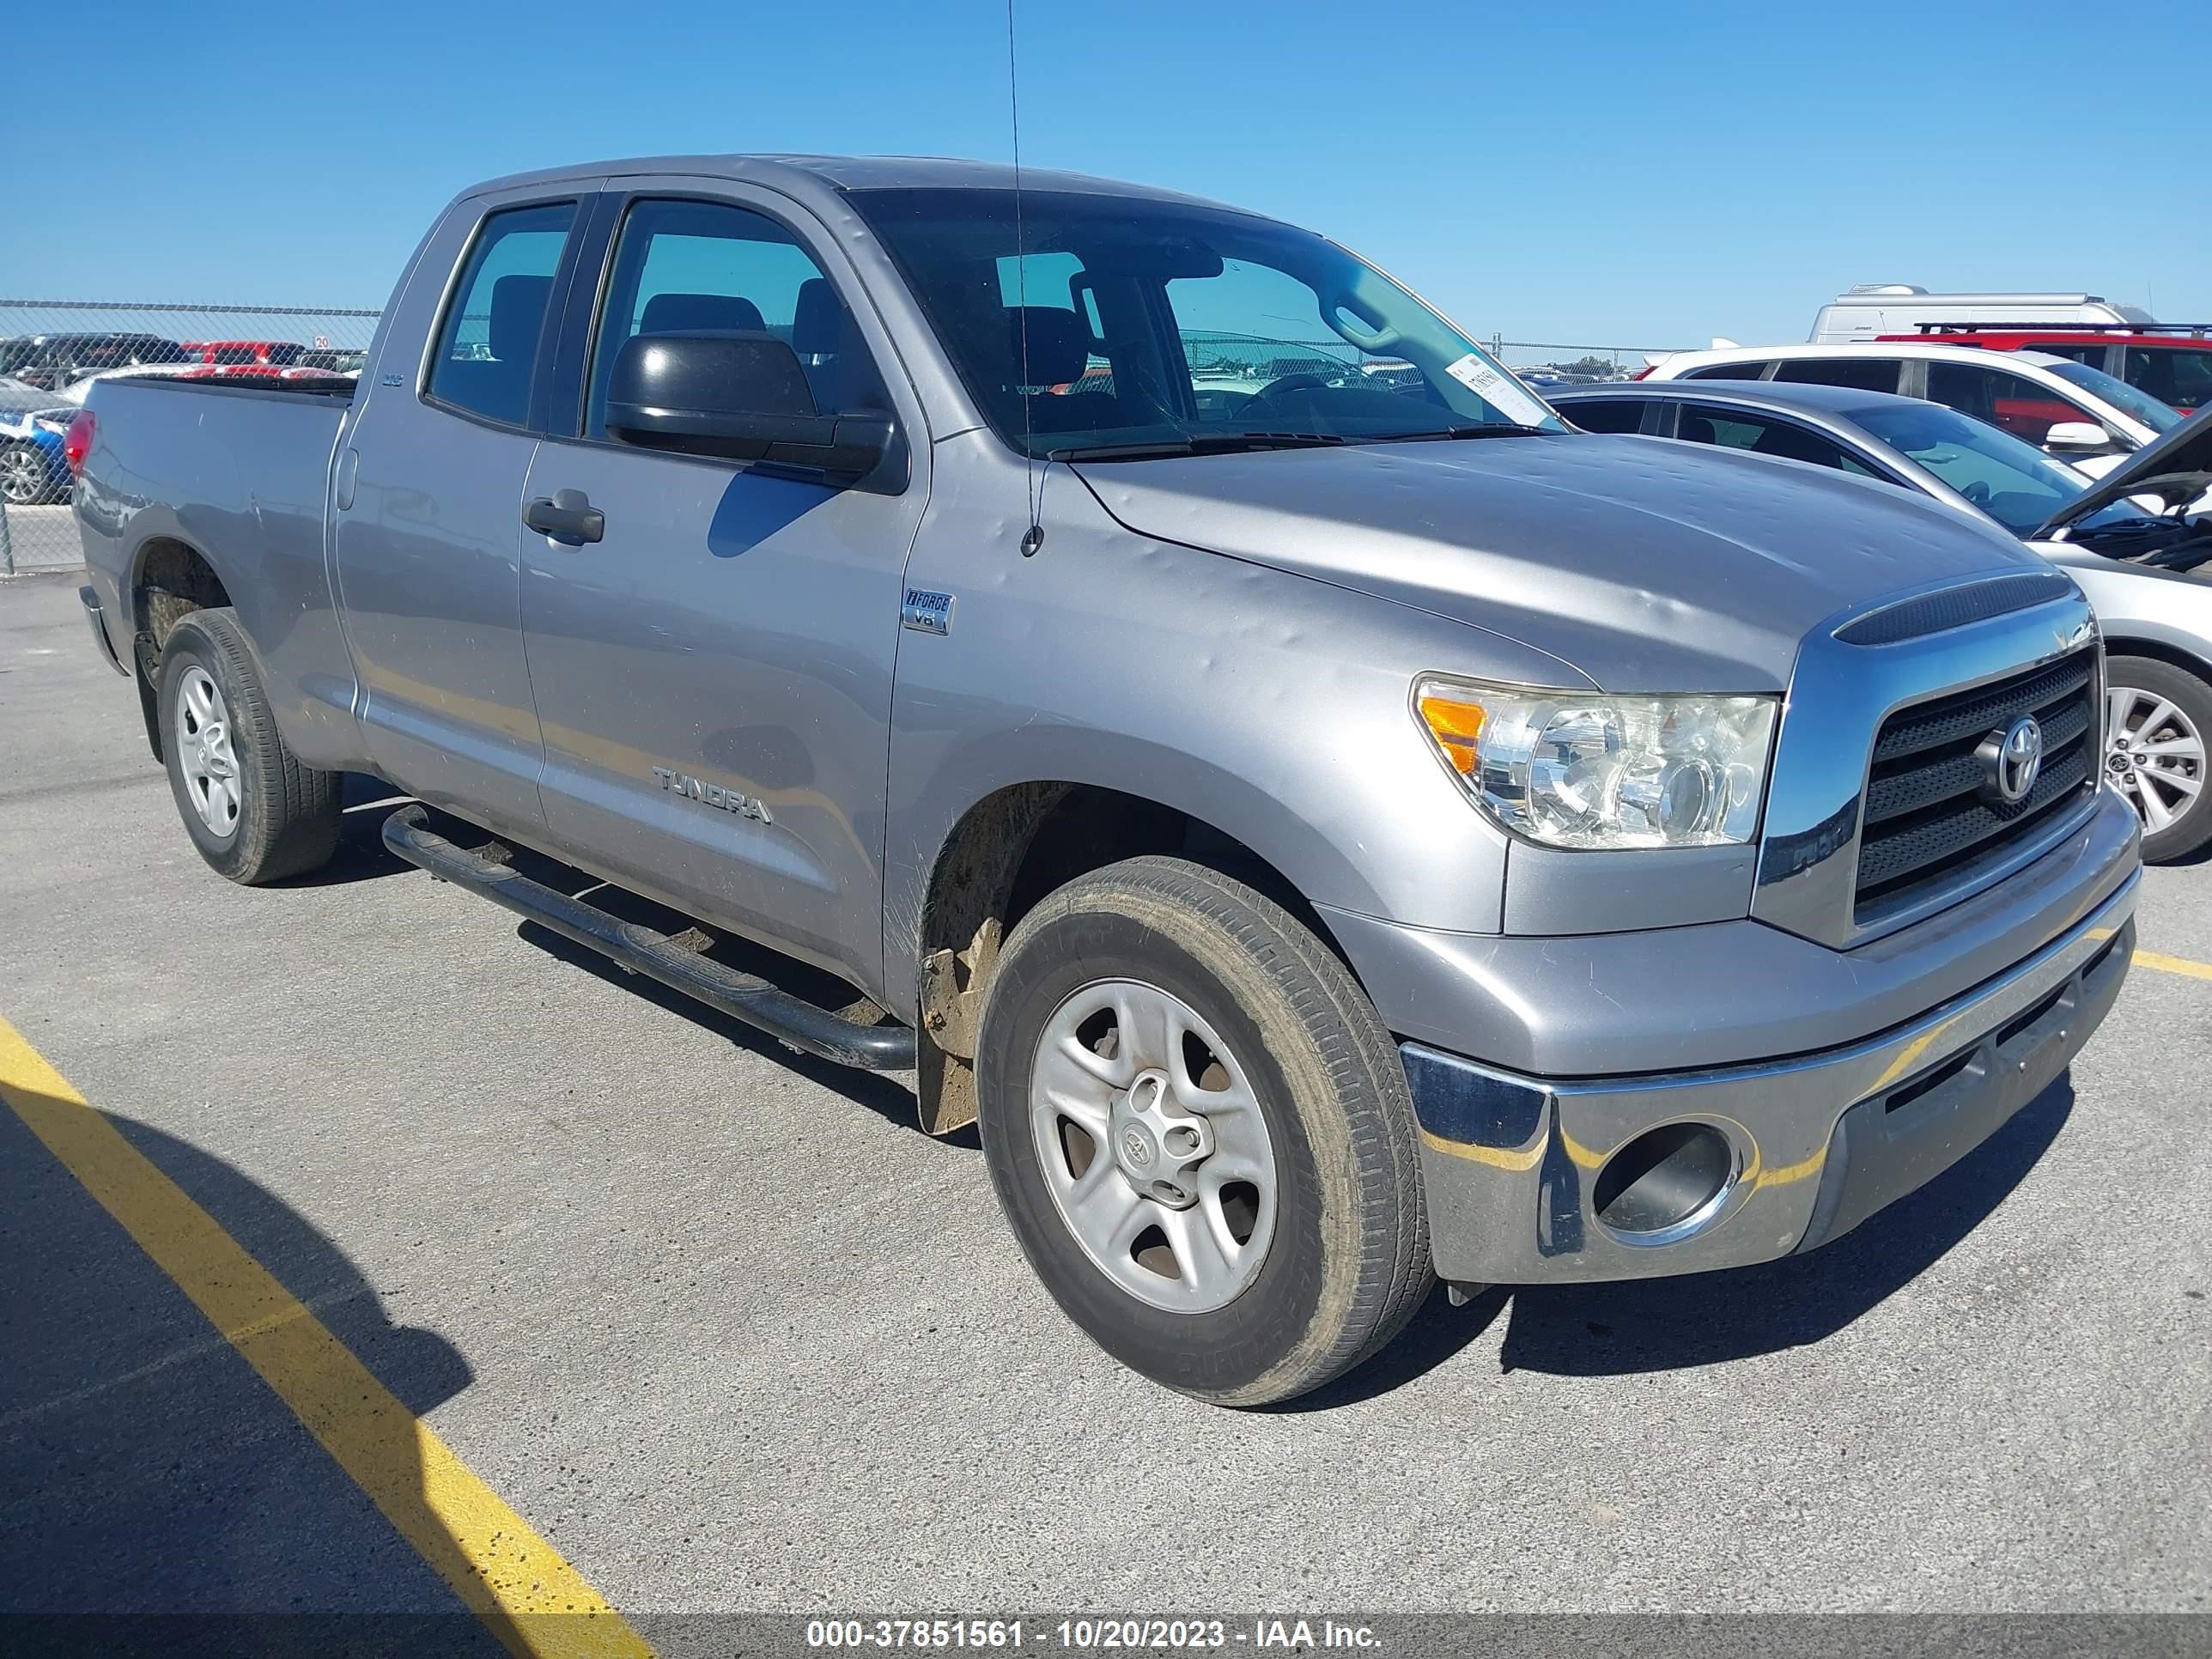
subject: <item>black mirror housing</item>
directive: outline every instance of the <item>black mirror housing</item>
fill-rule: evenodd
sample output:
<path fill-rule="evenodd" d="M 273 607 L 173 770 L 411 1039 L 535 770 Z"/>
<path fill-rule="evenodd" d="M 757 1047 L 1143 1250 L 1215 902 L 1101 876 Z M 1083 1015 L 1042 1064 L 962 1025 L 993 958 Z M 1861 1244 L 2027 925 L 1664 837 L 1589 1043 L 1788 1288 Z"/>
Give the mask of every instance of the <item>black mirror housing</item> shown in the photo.
<path fill-rule="evenodd" d="M 876 473 L 896 445 L 896 423 L 883 411 L 823 414 L 817 408 L 805 370 L 792 346 L 775 335 L 756 330 L 635 336 L 620 348 L 610 380 L 605 420 L 611 436 L 637 447 L 722 459 L 819 475 L 825 483 L 854 485 Z"/>

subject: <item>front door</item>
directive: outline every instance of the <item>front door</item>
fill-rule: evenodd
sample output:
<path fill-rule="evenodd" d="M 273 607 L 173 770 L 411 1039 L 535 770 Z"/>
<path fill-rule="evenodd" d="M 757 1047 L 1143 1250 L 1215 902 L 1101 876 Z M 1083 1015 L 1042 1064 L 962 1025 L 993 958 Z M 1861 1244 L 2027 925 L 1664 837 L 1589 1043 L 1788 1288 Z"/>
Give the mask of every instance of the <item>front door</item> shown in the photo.
<path fill-rule="evenodd" d="M 460 204 L 434 234 L 387 327 L 390 340 L 433 339 L 427 363 L 401 361 L 402 346 L 381 356 L 341 459 L 333 543 L 368 753 L 384 775 L 425 800 L 529 840 L 543 832 L 536 781 L 543 755 L 525 659 L 520 612 L 522 489 L 537 445 L 531 400 L 565 247 L 587 198 Z"/>
<path fill-rule="evenodd" d="M 910 435 L 922 431 L 908 388 L 891 395 L 875 364 L 890 359 L 851 273 L 827 238 L 776 198 L 725 183 L 674 180 L 606 204 L 615 249 L 596 307 L 580 287 L 570 305 L 562 349 L 579 406 L 556 415 L 531 467 L 524 497 L 597 510 L 599 540 L 526 532 L 521 610 L 545 751 L 540 792 L 555 849 L 606 877 L 870 985 L 879 981 L 884 821 L 893 665 L 899 636 L 902 574 L 923 504 L 926 459 L 898 493 L 842 489 L 726 462 L 641 449 L 609 438 L 603 413 L 615 353 L 638 333 L 764 330 L 793 345 L 822 410 L 890 409 Z"/>

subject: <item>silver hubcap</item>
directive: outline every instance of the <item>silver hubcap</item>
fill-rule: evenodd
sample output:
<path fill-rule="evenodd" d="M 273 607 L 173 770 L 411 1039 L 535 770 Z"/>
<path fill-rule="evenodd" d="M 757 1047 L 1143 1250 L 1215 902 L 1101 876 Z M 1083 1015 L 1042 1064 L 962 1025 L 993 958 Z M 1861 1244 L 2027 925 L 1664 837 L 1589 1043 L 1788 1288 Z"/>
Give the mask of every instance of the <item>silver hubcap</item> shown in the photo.
<path fill-rule="evenodd" d="M 9 501 L 20 505 L 32 504 L 46 487 L 46 466 L 42 456 L 33 450 L 19 447 L 0 453 L 0 492 Z"/>
<path fill-rule="evenodd" d="M 1273 1147 L 1256 1096 L 1239 1064 L 1211 1027 L 1188 1006 L 1158 987 L 1114 979 L 1085 986 L 1061 1002 L 1040 1037 L 1032 1072 L 1031 1121 L 1037 1155 L 1054 1205 L 1080 1247 L 1119 1287 L 1150 1306 L 1200 1314 L 1224 1306 L 1249 1285 L 1265 1260 L 1276 1217 L 1278 1179 Z"/>
<path fill-rule="evenodd" d="M 2106 763 L 2108 779 L 2133 800 L 2149 834 L 2166 830 L 2197 806 L 2204 784 L 2206 755 L 2203 735 L 2175 703 L 2154 693 L 2116 685 L 2108 690 Z"/>
<path fill-rule="evenodd" d="M 228 836 L 236 827 L 241 802 L 239 774 L 226 705 L 219 688 L 204 669 L 189 664 L 184 668 L 176 702 L 175 728 L 176 752 L 189 798 L 201 820 L 217 836 Z"/>

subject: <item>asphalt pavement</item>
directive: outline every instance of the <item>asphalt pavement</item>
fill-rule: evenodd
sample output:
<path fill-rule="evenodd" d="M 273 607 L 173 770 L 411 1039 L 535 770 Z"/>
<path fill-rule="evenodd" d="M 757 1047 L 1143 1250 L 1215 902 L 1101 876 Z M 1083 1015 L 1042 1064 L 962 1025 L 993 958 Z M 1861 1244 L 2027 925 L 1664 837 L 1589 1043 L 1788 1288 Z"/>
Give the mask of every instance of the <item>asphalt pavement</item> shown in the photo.
<path fill-rule="evenodd" d="M 1327 1393 L 1276 1413 L 1235 1414 L 1191 1403 L 1117 1368 L 1061 1317 L 1022 1262 L 971 1141 L 924 1137 L 901 1084 L 812 1064 L 636 984 L 382 853 L 377 791 L 356 789 L 343 854 L 329 872 L 270 890 L 234 888 L 204 866 L 184 835 L 128 685 L 96 658 L 70 580 L 0 582 L 0 1015 L 622 1613 L 1018 1609 L 2212 1611 L 2212 863 L 2147 873 L 2138 963 L 2110 1021 L 2064 1079 L 1960 1166 L 1824 1252 L 1708 1278 L 1433 1301 L 1395 1349 Z M 14 1115 L 0 1111 L 0 1288 L 12 1358 L 0 1368 L 0 1609 L 447 1610 L 453 1592 L 114 1219 Z"/>

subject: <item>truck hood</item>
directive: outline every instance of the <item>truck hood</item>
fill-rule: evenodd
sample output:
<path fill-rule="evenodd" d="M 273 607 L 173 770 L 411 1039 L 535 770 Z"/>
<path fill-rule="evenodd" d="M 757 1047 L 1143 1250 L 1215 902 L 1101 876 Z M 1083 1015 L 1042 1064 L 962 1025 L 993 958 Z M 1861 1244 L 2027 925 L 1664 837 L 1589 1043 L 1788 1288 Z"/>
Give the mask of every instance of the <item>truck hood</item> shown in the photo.
<path fill-rule="evenodd" d="M 2069 501 L 2033 532 L 2033 538 L 2046 538 L 2057 531 L 2130 495 L 2154 495 L 2165 501 L 2169 510 L 2192 501 L 2212 487 L 2212 406 L 2209 406 L 2136 451 Z"/>
<path fill-rule="evenodd" d="M 1820 622 L 1893 592 L 1942 580 L 2038 567 L 2014 538 L 1898 489 L 1813 466 L 1646 437 L 1562 434 L 1291 450 L 1075 465 L 1108 512 L 1134 532 L 1307 575 L 1477 625 L 1564 659 L 1607 690 L 1771 692 L 1786 688 L 1801 640 Z"/>

